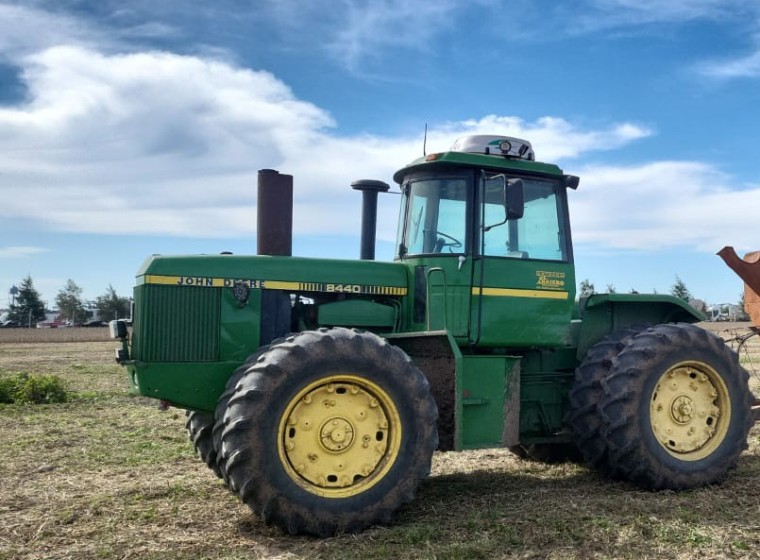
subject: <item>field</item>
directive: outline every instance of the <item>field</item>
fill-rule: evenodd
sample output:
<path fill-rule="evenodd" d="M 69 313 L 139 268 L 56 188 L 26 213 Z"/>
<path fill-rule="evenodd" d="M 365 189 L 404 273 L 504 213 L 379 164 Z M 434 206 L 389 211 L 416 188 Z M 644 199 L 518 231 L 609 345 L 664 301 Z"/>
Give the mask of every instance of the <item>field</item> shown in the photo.
<path fill-rule="evenodd" d="M 317 558 L 321 559 L 638 558 L 760 558 L 760 426 L 754 427 L 740 465 L 722 486 L 677 493 L 640 491 L 625 484 L 605 480 L 582 467 L 570 464 L 551 466 L 519 460 L 503 450 L 435 454 L 432 476 L 422 485 L 415 501 L 401 510 L 394 525 L 324 540 L 288 536 L 256 519 L 194 455 L 184 429 L 184 412 L 179 410 L 159 411 L 154 401 L 129 396 L 123 370 L 112 361 L 114 344 L 103 329 L 0 330 L 0 375 L 26 372 L 62 376 L 73 396 L 68 404 L 0 406 L 0 560 L 65 559 L 286 559 Z M 760 371 L 760 337 L 754 337 L 742 356 L 747 369 Z M 710 325 L 727 338 L 746 332 L 745 325 Z M 755 391 L 760 385 L 756 374 L 752 380 Z"/>

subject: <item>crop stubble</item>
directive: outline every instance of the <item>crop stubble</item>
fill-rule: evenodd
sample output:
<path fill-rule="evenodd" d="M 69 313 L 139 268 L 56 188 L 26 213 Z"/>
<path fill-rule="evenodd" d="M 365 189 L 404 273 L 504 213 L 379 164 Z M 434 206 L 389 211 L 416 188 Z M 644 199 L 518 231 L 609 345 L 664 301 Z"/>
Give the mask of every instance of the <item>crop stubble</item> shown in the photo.
<path fill-rule="evenodd" d="M 9 341 L 0 330 L 0 375 L 24 371 L 62 376 L 75 398 L 63 405 L 0 407 L 0 559 L 181 558 L 360 558 L 364 559 L 429 558 L 760 558 L 760 430 L 755 426 L 740 465 L 723 486 L 680 493 L 639 491 L 623 484 L 604 480 L 584 468 L 570 464 L 550 466 L 518 460 L 503 450 L 435 454 L 432 474 L 413 503 L 401 510 L 396 524 L 356 535 L 323 540 L 287 536 L 255 519 L 195 456 L 184 431 L 184 414 L 179 410 L 159 411 L 154 401 L 128 396 L 124 372 L 112 361 L 114 342 L 104 340 L 89 342 Z M 760 357 L 756 336 L 749 347 L 750 357 Z M 65 336 L 48 332 L 36 337 Z"/>

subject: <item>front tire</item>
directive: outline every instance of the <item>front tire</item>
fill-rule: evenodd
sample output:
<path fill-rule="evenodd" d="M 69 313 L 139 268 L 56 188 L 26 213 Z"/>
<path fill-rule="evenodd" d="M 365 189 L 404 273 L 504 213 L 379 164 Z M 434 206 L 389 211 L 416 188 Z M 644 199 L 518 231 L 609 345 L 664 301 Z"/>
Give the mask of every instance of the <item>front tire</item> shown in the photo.
<path fill-rule="evenodd" d="M 222 478 L 222 475 L 217 464 L 217 454 L 213 444 L 212 433 L 214 422 L 213 416 L 205 413 L 194 411 L 186 411 L 186 427 L 189 437 L 192 442 L 197 455 L 218 477 Z"/>
<path fill-rule="evenodd" d="M 245 374 L 227 405 L 222 436 L 222 451 L 229 480 L 244 502 L 266 522 L 275 524 L 292 534 L 303 533 L 326 536 L 341 532 L 355 532 L 373 524 L 389 522 L 396 509 L 412 499 L 420 482 L 429 474 L 432 454 L 438 443 L 436 425 L 437 411 L 427 380 L 405 353 L 374 334 L 336 328 L 299 333 L 272 347 Z"/>
<path fill-rule="evenodd" d="M 265 352 L 269 349 L 269 345 L 262 347 L 248 358 L 244 363 L 235 370 L 226 383 L 225 390 L 218 399 L 214 414 L 213 425 L 211 432 L 211 438 L 214 452 L 215 470 L 223 481 L 226 487 L 234 493 L 236 489 L 232 487 L 226 471 L 226 466 L 222 452 L 222 434 L 225 427 L 224 418 L 229 401 L 236 391 L 237 385 L 242 378 L 247 373 L 251 366 L 257 362 Z"/>
<path fill-rule="evenodd" d="M 619 354 L 615 365 L 603 383 L 604 399 L 601 407 L 606 423 L 605 437 L 608 446 L 610 463 L 625 479 L 647 489 L 668 489 L 679 490 L 721 482 L 729 470 L 735 467 L 740 454 L 747 446 L 747 436 L 752 423 L 751 412 L 751 394 L 748 388 L 748 374 L 739 364 L 737 356 L 716 336 L 692 324 L 669 324 L 652 327 L 634 337 Z"/>

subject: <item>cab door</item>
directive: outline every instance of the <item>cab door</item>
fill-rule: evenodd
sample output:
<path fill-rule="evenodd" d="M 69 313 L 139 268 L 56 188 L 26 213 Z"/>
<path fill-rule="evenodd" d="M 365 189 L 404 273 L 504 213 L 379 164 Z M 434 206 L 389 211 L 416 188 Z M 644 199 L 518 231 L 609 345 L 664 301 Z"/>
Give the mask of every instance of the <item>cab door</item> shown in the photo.
<path fill-rule="evenodd" d="M 473 262 L 473 240 L 475 173 L 471 168 L 453 169 L 413 174 L 404 181 L 402 188 L 405 199 L 405 210 L 399 248 L 400 258 L 410 266 L 414 291 L 412 299 L 412 330 L 447 330 L 464 344 L 469 340 L 470 332 Z"/>
<path fill-rule="evenodd" d="M 569 342 L 570 323 L 575 293 L 575 284 L 565 186 L 557 179 L 538 177 L 506 177 L 502 174 L 484 173 L 480 177 L 477 203 L 480 210 L 475 230 L 477 239 L 476 249 L 478 256 L 473 268 L 470 344 L 481 346 L 557 346 Z M 506 185 L 516 179 L 521 182 L 524 205 L 522 218 L 506 219 Z"/>

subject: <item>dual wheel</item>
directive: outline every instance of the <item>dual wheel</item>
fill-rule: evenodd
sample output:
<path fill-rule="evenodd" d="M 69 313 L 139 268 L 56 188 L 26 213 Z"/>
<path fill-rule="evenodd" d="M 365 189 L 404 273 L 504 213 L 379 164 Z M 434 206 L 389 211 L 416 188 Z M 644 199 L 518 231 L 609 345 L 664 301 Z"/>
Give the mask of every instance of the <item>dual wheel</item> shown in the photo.
<path fill-rule="evenodd" d="M 202 437 L 192 438 L 202 459 L 218 472 L 228 486 L 265 522 L 276 524 L 292 534 L 303 533 L 326 536 L 341 532 L 355 532 L 373 524 L 389 522 L 394 512 L 403 504 L 412 500 L 419 483 L 429 475 L 433 451 L 437 448 L 437 409 L 426 378 L 402 351 L 372 333 L 336 328 L 299 333 L 272 343 L 235 371 L 219 401 L 214 421 L 191 412 L 189 418 L 206 425 L 204 446 L 198 444 Z"/>
<path fill-rule="evenodd" d="M 752 395 L 748 388 L 748 374 L 739 364 L 737 356 L 717 336 L 691 324 L 665 324 L 652 327 L 634 326 L 612 334 L 593 347 L 577 370 L 573 389 L 570 394 L 571 411 L 568 420 L 578 447 L 589 465 L 606 475 L 628 481 L 648 489 L 668 489 L 679 490 L 721 482 L 729 470 L 735 467 L 740 454 L 747 446 L 747 436 L 752 423 L 751 411 Z"/>

